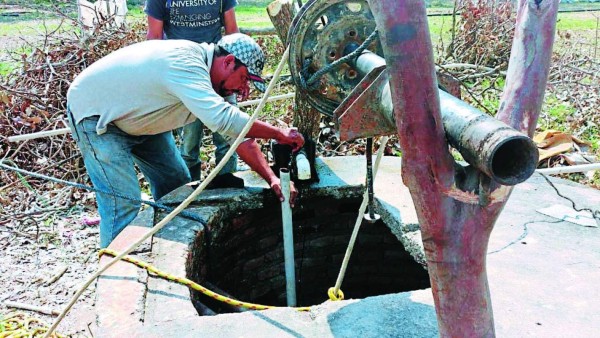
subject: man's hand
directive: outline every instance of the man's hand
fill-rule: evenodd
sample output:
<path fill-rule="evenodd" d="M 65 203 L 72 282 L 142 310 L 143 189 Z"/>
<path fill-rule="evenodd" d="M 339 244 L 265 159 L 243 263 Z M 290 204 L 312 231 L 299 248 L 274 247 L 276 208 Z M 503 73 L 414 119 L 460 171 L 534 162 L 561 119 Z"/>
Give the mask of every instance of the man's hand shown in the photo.
<path fill-rule="evenodd" d="M 286 201 L 285 200 L 282 191 L 281 183 L 279 178 L 275 177 L 276 178 L 273 178 L 270 184 L 271 188 L 280 200 L 282 202 Z M 289 202 L 291 207 L 293 208 L 295 204 L 298 193 L 295 187 L 294 182 L 290 181 L 290 200 Z"/>
<path fill-rule="evenodd" d="M 292 146 L 294 153 L 301 149 L 305 142 L 303 137 L 301 133 L 300 133 L 295 129 L 286 129 L 282 131 L 283 136 L 278 138 L 277 139 L 278 143 Z"/>
<path fill-rule="evenodd" d="M 238 146 L 237 151 L 240 158 L 245 162 L 267 182 L 281 202 L 285 201 L 282 191 L 280 180 L 271 169 L 268 164 L 261 151 L 260 147 L 252 138 L 243 142 Z M 298 194 L 293 182 L 290 182 L 290 206 L 293 208 Z M 298 133 L 303 140 L 302 136 Z"/>
<path fill-rule="evenodd" d="M 244 88 L 239 88 L 241 89 L 236 92 L 237 100 L 238 102 L 245 101 L 249 96 L 249 86 L 245 86 Z"/>

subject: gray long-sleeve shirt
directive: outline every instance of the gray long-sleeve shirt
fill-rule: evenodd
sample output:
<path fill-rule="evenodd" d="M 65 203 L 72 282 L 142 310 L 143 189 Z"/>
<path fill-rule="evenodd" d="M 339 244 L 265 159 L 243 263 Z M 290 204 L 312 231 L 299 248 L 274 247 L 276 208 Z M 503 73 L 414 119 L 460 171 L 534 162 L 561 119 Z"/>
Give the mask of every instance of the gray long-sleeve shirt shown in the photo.
<path fill-rule="evenodd" d="M 96 129 L 99 134 L 105 133 L 107 124 L 113 123 L 120 129 L 131 135 L 152 135 L 175 129 L 192 122 L 198 118 L 211 130 L 222 134 L 231 140 L 238 136 L 249 119 L 248 115 L 225 101 L 212 87 L 209 74 L 214 52 L 214 44 L 199 44 L 184 40 L 150 40 L 131 45 L 116 51 L 99 60 L 84 70 L 72 83 L 67 94 L 69 107 L 77 123 L 86 117 L 100 116 Z"/>

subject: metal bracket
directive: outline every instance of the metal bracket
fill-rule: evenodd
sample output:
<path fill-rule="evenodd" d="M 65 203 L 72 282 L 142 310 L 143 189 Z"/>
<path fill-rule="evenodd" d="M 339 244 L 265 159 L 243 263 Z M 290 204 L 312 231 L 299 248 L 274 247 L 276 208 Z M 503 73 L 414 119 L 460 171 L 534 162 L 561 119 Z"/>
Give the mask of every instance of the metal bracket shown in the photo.
<path fill-rule="evenodd" d="M 382 112 L 382 108 L 381 88 L 385 86 L 389 86 L 389 76 L 385 66 L 381 66 L 373 69 L 370 73 L 366 75 L 334 112 L 335 119 L 340 140 L 344 141 L 348 141 L 360 138 L 366 138 L 392 134 L 396 133 L 396 126 L 394 122 L 389 120 Z"/>

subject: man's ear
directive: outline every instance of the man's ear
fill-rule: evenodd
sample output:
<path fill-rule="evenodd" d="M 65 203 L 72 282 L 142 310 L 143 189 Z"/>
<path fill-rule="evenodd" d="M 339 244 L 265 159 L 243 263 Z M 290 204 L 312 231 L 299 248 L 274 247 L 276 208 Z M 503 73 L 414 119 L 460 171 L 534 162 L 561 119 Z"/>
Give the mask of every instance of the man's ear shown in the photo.
<path fill-rule="evenodd" d="M 235 65 L 235 56 L 231 54 L 228 54 L 224 59 L 224 65 L 227 70 L 230 66 L 231 67 L 233 68 Z"/>

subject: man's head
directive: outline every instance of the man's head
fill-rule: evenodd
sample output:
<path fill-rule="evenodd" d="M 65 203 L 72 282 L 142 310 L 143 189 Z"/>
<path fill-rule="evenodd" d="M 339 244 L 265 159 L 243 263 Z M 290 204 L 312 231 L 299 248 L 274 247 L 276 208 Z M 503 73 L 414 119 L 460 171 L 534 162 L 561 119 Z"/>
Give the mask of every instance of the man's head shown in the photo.
<path fill-rule="evenodd" d="M 246 35 L 239 33 L 234 33 L 223 37 L 216 45 L 211 72 L 211 78 L 213 82 L 213 86 L 221 95 L 226 96 L 235 93 L 243 97 L 247 96 L 249 88 L 248 83 L 251 79 L 257 89 L 264 92 L 265 88 L 264 80 L 261 77 L 262 70 L 264 65 L 264 55 L 261 49 L 253 39 Z"/>

